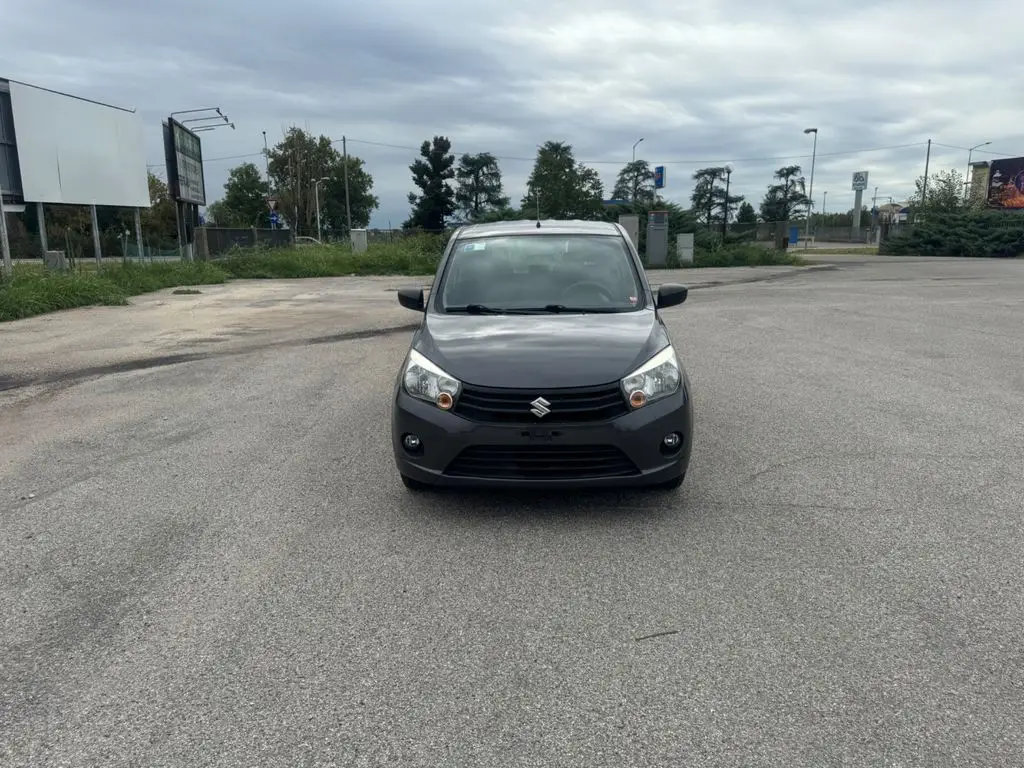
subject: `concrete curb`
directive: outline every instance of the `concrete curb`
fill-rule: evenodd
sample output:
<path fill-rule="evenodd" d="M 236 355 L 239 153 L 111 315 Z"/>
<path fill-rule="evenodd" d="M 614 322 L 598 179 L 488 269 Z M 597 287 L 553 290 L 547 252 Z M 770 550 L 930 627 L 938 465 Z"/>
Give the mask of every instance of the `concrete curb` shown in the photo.
<path fill-rule="evenodd" d="M 85 368 L 53 371 L 40 376 L 19 378 L 14 376 L 0 376 L 0 393 L 29 387 L 51 385 L 70 386 L 85 380 L 111 374 L 151 369 L 218 357 L 235 356 L 277 348 L 316 345 L 378 337 L 413 331 L 420 325 L 418 321 L 367 329 L 361 329 L 322 336 L 285 339 L 247 345 L 232 349 L 158 356 L 93 366 Z M 693 290 L 778 280 L 809 272 L 830 271 L 838 269 L 837 265 L 811 265 L 769 275 L 761 275 L 729 281 L 713 281 L 692 283 L 687 286 Z"/>

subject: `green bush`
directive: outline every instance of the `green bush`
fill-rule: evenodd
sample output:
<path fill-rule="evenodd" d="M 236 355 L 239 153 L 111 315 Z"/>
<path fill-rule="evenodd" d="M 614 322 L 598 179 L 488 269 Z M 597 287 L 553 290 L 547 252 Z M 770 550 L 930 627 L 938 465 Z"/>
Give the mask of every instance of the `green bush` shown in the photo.
<path fill-rule="evenodd" d="M 887 255 L 952 256 L 957 257 L 1016 257 L 1024 255 L 1024 215 L 993 212 L 956 213 L 932 214 L 925 219 L 915 223 L 906 231 L 891 236 L 879 246 L 879 253 Z"/>

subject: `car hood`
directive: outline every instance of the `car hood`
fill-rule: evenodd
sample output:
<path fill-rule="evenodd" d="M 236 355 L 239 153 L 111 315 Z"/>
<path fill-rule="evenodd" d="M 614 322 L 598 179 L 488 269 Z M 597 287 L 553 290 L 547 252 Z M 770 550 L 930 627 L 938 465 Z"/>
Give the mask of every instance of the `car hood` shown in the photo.
<path fill-rule="evenodd" d="M 595 385 L 613 382 L 627 375 L 668 343 L 667 334 L 653 310 L 644 310 L 611 314 L 463 315 L 428 314 L 413 343 L 414 348 L 464 383 L 487 387 L 530 388 L 562 388 Z"/>

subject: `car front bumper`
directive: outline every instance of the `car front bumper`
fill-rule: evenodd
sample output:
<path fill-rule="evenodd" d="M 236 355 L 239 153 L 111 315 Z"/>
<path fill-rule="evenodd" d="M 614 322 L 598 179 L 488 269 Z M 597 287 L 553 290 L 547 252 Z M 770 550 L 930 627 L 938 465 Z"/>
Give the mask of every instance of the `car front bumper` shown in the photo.
<path fill-rule="evenodd" d="M 582 424 L 535 423 L 531 424 L 494 424 L 471 421 L 408 395 L 399 385 L 396 389 L 392 412 L 392 442 L 398 472 L 415 481 L 435 486 L 545 489 L 659 486 L 686 473 L 692 448 L 693 414 L 687 383 L 676 394 L 606 422 Z M 666 454 L 661 442 L 669 433 L 679 433 L 682 442 L 677 450 Z M 419 438 L 420 450 L 412 453 L 403 446 L 404 436 L 411 434 Z"/>

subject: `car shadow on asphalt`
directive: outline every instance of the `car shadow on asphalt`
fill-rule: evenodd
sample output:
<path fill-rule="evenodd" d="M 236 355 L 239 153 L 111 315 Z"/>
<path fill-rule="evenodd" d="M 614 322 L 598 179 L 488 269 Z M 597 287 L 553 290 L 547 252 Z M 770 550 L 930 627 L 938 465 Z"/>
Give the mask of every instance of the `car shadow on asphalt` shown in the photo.
<path fill-rule="evenodd" d="M 405 506 L 414 513 L 425 513 L 443 518 L 462 519 L 506 519 L 511 518 L 534 519 L 612 519 L 625 518 L 662 519 L 686 511 L 688 490 L 684 484 L 683 488 L 669 491 L 653 489 L 559 491 L 561 492 L 520 490 L 499 492 L 480 490 L 429 490 L 410 495 Z"/>

